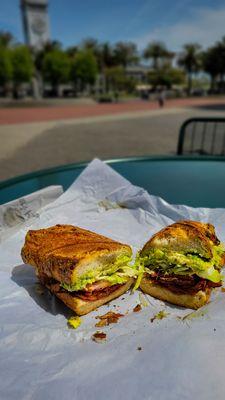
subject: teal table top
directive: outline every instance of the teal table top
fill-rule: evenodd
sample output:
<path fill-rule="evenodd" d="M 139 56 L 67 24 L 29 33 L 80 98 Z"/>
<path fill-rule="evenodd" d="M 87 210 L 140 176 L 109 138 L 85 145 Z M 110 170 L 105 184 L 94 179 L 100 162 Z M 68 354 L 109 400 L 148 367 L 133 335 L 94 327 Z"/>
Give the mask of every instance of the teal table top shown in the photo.
<path fill-rule="evenodd" d="M 225 208 L 225 158 L 201 157 L 175 157 L 148 157 L 113 160 L 106 161 L 110 166 L 134 184 L 142 187 L 152 194 L 160 196 L 169 202 L 175 204 L 184 204 L 192 206 L 217 207 L 221 207 Z M 0 204 L 7 202 L 50 185 L 62 185 L 65 191 L 85 167 L 85 163 L 81 164 L 75 164 L 58 167 L 29 174 L 14 178 L 0 183 Z"/>

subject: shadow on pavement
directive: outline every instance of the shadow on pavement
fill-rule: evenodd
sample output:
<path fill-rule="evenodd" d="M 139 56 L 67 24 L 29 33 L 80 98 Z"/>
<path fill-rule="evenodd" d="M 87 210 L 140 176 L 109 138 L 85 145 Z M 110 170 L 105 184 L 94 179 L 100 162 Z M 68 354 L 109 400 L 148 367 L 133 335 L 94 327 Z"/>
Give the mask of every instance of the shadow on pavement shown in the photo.
<path fill-rule="evenodd" d="M 219 104 L 210 104 L 200 105 L 196 105 L 192 107 L 191 108 L 207 111 L 212 111 L 214 112 L 219 111 L 217 112 L 225 111 L 225 104 L 223 103 Z"/>

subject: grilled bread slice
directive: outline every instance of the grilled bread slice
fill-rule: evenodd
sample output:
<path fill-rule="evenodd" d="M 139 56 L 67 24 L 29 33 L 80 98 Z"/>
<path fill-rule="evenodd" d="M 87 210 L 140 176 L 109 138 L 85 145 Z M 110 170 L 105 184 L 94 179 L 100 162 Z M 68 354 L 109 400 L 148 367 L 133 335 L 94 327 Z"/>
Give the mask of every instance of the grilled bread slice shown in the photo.
<path fill-rule="evenodd" d="M 199 222 L 191 221 L 187 221 L 179 221 L 163 229 L 157 233 L 146 243 L 141 252 L 141 255 L 145 255 L 151 247 L 156 248 L 161 248 L 168 249 L 172 251 L 183 252 L 191 252 L 196 253 L 203 257 L 208 258 L 208 259 L 212 257 L 212 248 L 211 241 L 215 244 L 219 243 L 219 242 L 215 234 L 215 230 L 213 225 Z"/>
<path fill-rule="evenodd" d="M 172 292 L 171 290 L 156 283 L 149 278 L 143 277 L 140 286 L 141 290 L 146 293 L 160 300 L 168 302 L 179 306 L 193 309 L 197 309 L 203 306 L 209 301 L 211 291 L 210 287 L 204 290 L 200 290 L 196 293 L 192 294 L 186 293 L 188 294 L 180 294 Z"/>
<path fill-rule="evenodd" d="M 46 283 L 45 286 L 71 309 L 78 315 L 84 315 L 94 310 L 102 305 L 107 303 L 123 294 L 128 291 L 133 283 L 133 279 L 131 277 L 125 284 L 119 285 L 118 284 L 118 288 L 107 295 L 91 301 L 80 298 L 75 294 L 73 294 L 62 289 L 59 284 L 55 283 Z"/>
<path fill-rule="evenodd" d="M 131 256 L 132 252 L 131 247 L 90 231 L 70 225 L 57 225 L 52 227 L 44 229 L 28 231 L 25 239 L 25 243 L 22 249 L 21 254 L 23 261 L 33 266 L 37 269 L 39 275 L 45 275 L 58 281 L 71 285 L 82 275 L 89 270 L 97 268 L 102 268 L 114 262 L 118 256 Z"/>

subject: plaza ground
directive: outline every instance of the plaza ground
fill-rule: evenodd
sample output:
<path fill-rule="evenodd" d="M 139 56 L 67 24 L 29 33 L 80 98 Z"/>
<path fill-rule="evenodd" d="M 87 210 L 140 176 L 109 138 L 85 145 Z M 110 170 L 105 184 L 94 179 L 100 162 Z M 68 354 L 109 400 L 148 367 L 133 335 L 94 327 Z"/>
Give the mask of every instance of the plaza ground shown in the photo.
<path fill-rule="evenodd" d="M 102 105 L 90 104 L 64 105 L 48 107 L 22 108 L 0 108 L 0 180 L 4 180 L 21 174 L 55 166 L 82 161 L 87 161 L 97 157 L 104 159 L 108 159 L 120 157 L 167 154 L 175 154 L 180 126 L 186 119 L 195 116 L 224 116 L 225 106 L 225 98 L 198 99 L 174 100 L 168 101 L 165 108 L 159 109 L 157 103 L 136 101 L 119 104 L 106 104 Z"/>

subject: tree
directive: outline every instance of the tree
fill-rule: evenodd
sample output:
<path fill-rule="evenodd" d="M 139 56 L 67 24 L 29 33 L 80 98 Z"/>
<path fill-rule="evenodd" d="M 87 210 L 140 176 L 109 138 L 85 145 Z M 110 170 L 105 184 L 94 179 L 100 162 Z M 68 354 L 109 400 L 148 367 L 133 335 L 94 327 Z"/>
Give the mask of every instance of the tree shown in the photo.
<path fill-rule="evenodd" d="M 109 89 L 117 90 L 119 91 L 124 89 L 126 78 L 125 72 L 123 67 L 121 66 L 114 66 L 116 67 L 111 67 L 106 69 L 105 72 L 105 74 L 107 82 L 107 87 L 111 88 Z"/>
<path fill-rule="evenodd" d="M 139 59 L 136 44 L 131 42 L 117 42 L 114 48 L 114 51 L 115 63 L 124 67 L 125 68 L 130 64 L 132 64 L 137 63 L 138 59 Z"/>
<path fill-rule="evenodd" d="M 171 61 L 175 54 L 169 51 L 164 43 L 155 41 L 148 44 L 144 51 L 143 55 L 145 59 L 152 59 L 153 63 L 153 68 L 156 70 L 161 67 L 162 67 L 165 62 Z"/>
<path fill-rule="evenodd" d="M 212 50 L 213 54 L 210 55 L 213 56 L 214 56 L 214 61 L 216 65 L 217 71 L 217 75 L 218 73 L 221 82 L 223 85 L 224 80 L 225 70 L 225 35 L 221 40 L 216 43 Z"/>
<path fill-rule="evenodd" d="M 107 88 L 112 90 L 116 92 L 122 91 L 126 91 L 127 92 L 132 93 L 135 89 L 137 82 L 134 78 L 130 77 L 129 78 L 126 74 L 125 68 L 121 66 L 116 66 L 114 67 L 106 68 L 105 73 L 105 75 L 107 83 Z"/>
<path fill-rule="evenodd" d="M 58 95 L 59 87 L 60 84 L 68 81 L 69 80 L 71 64 L 68 55 L 63 51 L 59 49 L 54 49 L 44 55 L 42 67 L 42 71 L 44 80 L 51 83 L 53 89 L 54 95 Z"/>
<path fill-rule="evenodd" d="M 100 47 L 101 66 L 101 71 L 104 71 L 104 68 L 109 67 L 115 66 L 115 60 L 114 53 L 112 48 L 108 42 L 104 42 Z"/>
<path fill-rule="evenodd" d="M 98 41 L 95 39 L 90 37 L 83 40 L 80 46 L 80 50 L 91 51 L 95 57 L 97 62 L 98 68 L 101 72 L 102 66 L 102 48 Z"/>
<path fill-rule="evenodd" d="M 72 46 L 66 49 L 66 54 L 70 57 L 68 58 L 73 59 L 76 54 L 78 51 L 78 46 Z"/>
<path fill-rule="evenodd" d="M 183 51 L 179 57 L 178 62 L 179 65 L 184 68 L 184 69 L 188 75 L 188 94 L 190 94 L 190 92 L 191 94 L 193 73 L 194 73 L 198 72 L 201 66 L 201 54 L 200 49 L 201 51 L 201 47 L 199 44 L 195 43 L 188 43 L 190 44 L 185 44 L 183 47 Z"/>
<path fill-rule="evenodd" d="M 55 50 L 60 51 L 62 47 L 61 43 L 59 41 L 55 40 L 54 41 L 50 41 L 46 42 L 42 48 L 38 51 L 32 49 L 35 61 L 35 64 L 37 71 L 41 72 L 42 71 L 43 63 L 44 58 L 46 54 L 50 53 Z"/>
<path fill-rule="evenodd" d="M 9 47 L 13 44 L 14 39 L 13 35 L 9 32 L 5 31 L 0 31 L 0 46 L 8 48 Z"/>
<path fill-rule="evenodd" d="M 173 68 L 169 66 L 165 66 L 156 70 L 150 71 L 148 75 L 148 81 L 155 89 L 159 86 L 163 86 L 169 89 L 174 85 L 179 85 L 183 84 L 185 80 L 185 76 L 183 71 L 177 68 Z"/>
<path fill-rule="evenodd" d="M 3 89 L 5 95 L 7 91 L 7 85 L 11 79 L 12 77 L 12 65 L 10 56 L 10 52 L 7 48 L 0 46 L 0 85 Z"/>
<path fill-rule="evenodd" d="M 24 83 L 30 82 L 31 79 L 33 74 L 34 67 L 32 58 L 31 54 L 29 50 L 26 46 L 20 45 L 18 46 L 17 46 L 11 50 L 12 72 L 13 81 L 14 85 L 14 97 L 18 99 L 18 91 L 21 84 Z"/>
<path fill-rule="evenodd" d="M 75 84 L 77 86 L 83 91 L 86 86 L 87 85 L 93 85 L 95 82 L 97 75 L 98 70 L 96 58 L 95 57 L 91 50 L 79 50 L 76 54 L 72 63 L 71 70 L 71 78 L 72 80 Z"/>
<path fill-rule="evenodd" d="M 211 81 L 211 90 L 213 91 L 215 87 L 215 84 L 216 78 L 219 74 L 221 70 L 221 61 L 220 52 L 217 46 L 215 46 L 208 49 L 202 53 L 202 60 L 203 70 L 210 75 Z"/>

